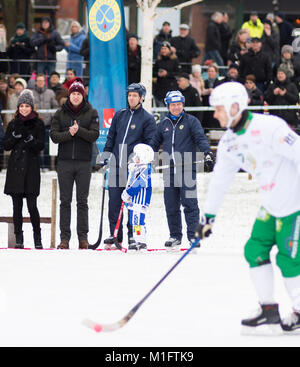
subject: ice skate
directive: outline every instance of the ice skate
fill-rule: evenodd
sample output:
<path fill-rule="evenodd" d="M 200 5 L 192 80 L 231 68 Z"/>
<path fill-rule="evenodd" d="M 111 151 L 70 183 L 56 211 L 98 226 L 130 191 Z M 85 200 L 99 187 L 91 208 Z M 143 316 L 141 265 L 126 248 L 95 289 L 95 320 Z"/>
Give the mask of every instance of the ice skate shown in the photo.
<path fill-rule="evenodd" d="M 145 243 L 133 242 L 135 243 L 131 243 L 128 247 L 128 250 L 133 251 L 143 251 L 141 252 L 147 251 L 147 245 Z"/>
<path fill-rule="evenodd" d="M 261 305 L 260 309 L 257 310 L 254 315 L 247 319 L 242 320 L 242 329 L 241 334 L 246 336 L 247 335 L 281 335 L 282 333 L 281 325 L 281 321 L 278 308 L 278 304 L 270 304 L 268 305 Z"/>
<path fill-rule="evenodd" d="M 294 312 L 290 314 L 287 318 L 283 319 L 281 323 L 281 326 L 284 332 L 290 334 L 300 334 L 300 313 L 295 311 Z"/>
<path fill-rule="evenodd" d="M 165 247 L 167 251 L 171 252 L 175 252 L 179 251 L 179 248 L 181 244 L 181 241 L 177 239 L 171 237 L 168 241 L 165 242 Z"/>
<path fill-rule="evenodd" d="M 118 250 L 117 246 L 116 246 L 114 237 L 112 236 L 108 237 L 108 238 L 104 240 L 104 250 L 109 251 L 113 251 Z M 118 242 L 121 247 L 122 247 L 122 242 L 118 241 L 120 242 Z"/>

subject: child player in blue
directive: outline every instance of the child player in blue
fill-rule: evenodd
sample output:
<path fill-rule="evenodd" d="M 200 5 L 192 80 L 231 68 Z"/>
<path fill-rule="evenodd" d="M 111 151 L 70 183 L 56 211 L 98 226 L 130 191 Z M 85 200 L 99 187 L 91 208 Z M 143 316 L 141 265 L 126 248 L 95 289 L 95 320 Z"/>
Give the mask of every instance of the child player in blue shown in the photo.
<path fill-rule="evenodd" d="M 145 223 L 146 213 L 150 203 L 152 193 L 151 172 L 151 162 L 154 158 L 154 152 L 151 147 L 145 144 L 139 144 L 135 146 L 134 151 L 133 162 L 128 164 L 129 175 L 126 188 L 122 194 L 122 199 L 127 205 L 130 216 L 130 223 L 133 228 L 133 233 L 134 243 L 129 244 L 128 250 L 147 250 L 146 237 L 146 225 Z"/>

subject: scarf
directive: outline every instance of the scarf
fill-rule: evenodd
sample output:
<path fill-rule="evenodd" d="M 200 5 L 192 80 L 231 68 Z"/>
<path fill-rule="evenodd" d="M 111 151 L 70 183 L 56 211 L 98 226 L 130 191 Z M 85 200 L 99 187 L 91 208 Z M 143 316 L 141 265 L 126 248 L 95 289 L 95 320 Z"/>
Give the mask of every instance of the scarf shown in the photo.
<path fill-rule="evenodd" d="M 18 115 L 20 119 L 23 123 L 27 121 L 32 120 L 38 116 L 36 112 L 34 111 L 32 111 L 29 115 L 25 116 L 23 116 L 19 111 Z"/>
<path fill-rule="evenodd" d="M 23 43 L 28 39 L 28 35 L 26 30 L 22 36 L 18 36 L 16 33 L 15 36 L 13 38 L 11 42 L 12 44 L 17 43 Z"/>
<path fill-rule="evenodd" d="M 85 101 L 84 98 L 81 104 L 80 105 L 76 106 L 75 106 L 71 103 L 69 99 L 67 100 L 67 104 L 70 109 L 75 115 L 78 114 L 85 105 Z"/>

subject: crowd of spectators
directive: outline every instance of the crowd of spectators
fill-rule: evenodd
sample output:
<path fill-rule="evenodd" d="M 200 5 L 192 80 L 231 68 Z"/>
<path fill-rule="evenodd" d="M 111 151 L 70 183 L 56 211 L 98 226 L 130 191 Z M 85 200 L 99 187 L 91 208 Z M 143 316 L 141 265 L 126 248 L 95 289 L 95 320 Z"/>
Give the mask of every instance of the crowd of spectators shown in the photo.
<path fill-rule="evenodd" d="M 253 106 L 276 105 L 293 105 L 299 103 L 300 81 L 300 58 L 293 50 L 293 25 L 287 21 L 283 13 L 267 14 L 262 20 L 254 11 L 239 30 L 231 29 L 228 13 L 215 12 L 211 17 L 207 27 L 204 54 L 190 35 L 190 26 L 186 24 L 179 25 L 178 36 L 174 37 L 170 22 L 165 21 L 153 41 L 153 105 L 162 108 L 167 91 L 179 89 L 185 97 L 187 107 L 209 106 L 209 96 L 216 86 L 227 81 L 237 81 L 244 84 L 249 94 L 249 104 Z M 72 22 L 70 29 L 70 36 L 66 42 L 54 27 L 50 18 L 43 17 L 40 26 L 30 38 L 23 22 L 16 25 L 15 35 L 6 43 L 5 26 L 0 24 L 0 58 L 14 61 L 0 61 L 0 110 L 5 109 L 16 110 L 17 102 L 21 92 L 27 88 L 33 90 L 37 109 L 55 109 L 66 101 L 69 88 L 74 78 L 80 76 L 85 80 L 85 86 L 88 94 L 89 62 L 89 37 L 77 21 Z M 128 78 L 129 84 L 141 81 L 141 48 L 137 34 L 127 34 Z M 201 122 L 205 129 L 217 128 L 218 124 L 209 110 L 192 112 Z M 298 126 L 298 112 L 294 110 L 271 111 L 284 118 L 293 127 Z M 56 69 L 57 53 L 64 49 L 68 54 L 65 75 L 60 75 Z M 1 137 L 13 115 L 2 115 L 3 120 L 0 124 L 0 157 L 1 155 Z M 51 114 L 42 114 L 48 139 Z M 49 167 L 49 160 L 45 158 L 42 167 Z M 47 157 L 49 145 L 45 150 Z M 33 60 L 26 63 L 22 60 Z"/>

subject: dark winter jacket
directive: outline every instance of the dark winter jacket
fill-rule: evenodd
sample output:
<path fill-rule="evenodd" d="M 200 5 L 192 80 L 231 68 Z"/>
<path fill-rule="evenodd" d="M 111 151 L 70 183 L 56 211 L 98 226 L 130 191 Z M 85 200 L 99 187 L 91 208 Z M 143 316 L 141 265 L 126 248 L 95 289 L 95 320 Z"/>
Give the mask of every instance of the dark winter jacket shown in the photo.
<path fill-rule="evenodd" d="M 74 114 L 68 105 L 67 101 L 57 111 L 53 117 L 51 125 L 50 137 L 54 143 L 59 144 L 58 155 L 58 160 L 68 160 L 91 161 L 92 158 L 93 144 L 97 139 L 99 135 L 99 123 L 98 112 L 87 102 L 85 102 L 83 107 L 78 114 Z M 72 136 L 69 131 L 69 128 L 74 125 L 75 119 L 79 126 L 79 130 L 75 136 Z"/>
<path fill-rule="evenodd" d="M 250 49 L 247 53 L 242 56 L 240 62 L 240 75 L 243 79 L 248 75 L 253 74 L 256 78 L 256 83 L 269 83 L 272 79 L 273 74 L 272 71 L 272 66 L 270 58 L 267 54 L 262 51 L 256 53 Z"/>
<path fill-rule="evenodd" d="M 4 140 L 4 149 L 11 152 L 8 163 L 5 187 L 4 192 L 8 195 L 18 194 L 39 196 L 40 192 L 40 152 L 44 149 L 45 141 L 45 129 L 43 121 L 35 114 L 35 117 L 23 123 L 19 117 L 17 117 L 9 123 Z M 21 139 L 13 136 L 13 132 L 15 136 L 22 135 Z"/>
<path fill-rule="evenodd" d="M 250 99 L 249 105 L 252 106 L 262 106 L 264 103 L 264 98 L 262 92 L 257 88 L 251 90 L 247 89 L 247 92 Z"/>
<path fill-rule="evenodd" d="M 160 123 L 157 126 L 156 132 L 151 145 L 154 151 L 158 151 L 162 145 L 163 152 L 167 153 L 175 165 L 178 158 L 179 153 L 181 156 L 181 164 L 184 158 L 184 153 L 191 153 L 193 162 L 195 162 L 197 149 L 205 153 L 210 152 L 210 147 L 201 124 L 198 119 L 188 113 L 184 112 L 182 116 L 175 122 L 173 122 L 169 115 Z M 196 169 L 195 165 L 192 166 L 193 170 Z"/>
<path fill-rule="evenodd" d="M 293 39 L 292 33 L 294 28 L 292 24 L 289 22 L 285 20 L 283 20 L 283 22 L 279 24 L 278 25 L 280 37 L 280 49 L 285 45 L 292 45 Z"/>
<path fill-rule="evenodd" d="M 242 56 L 241 54 L 242 48 L 236 41 L 233 41 L 229 48 L 228 53 L 228 61 L 232 61 L 230 62 L 233 63 L 239 64 L 240 60 Z"/>
<path fill-rule="evenodd" d="M 215 112 L 209 111 L 205 111 L 203 115 L 203 120 L 201 121 L 203 128 L 207 129 L 210 128 L 217 128 L 221 125 L 219 125 L 219 121 L 217 120 L 213 117 L 214 113 Z M 216 88 L 218 85 L 222 84 L 223 80 L 223 79 L 216 78 L 212 84 L 212 80 L 206 79 L 204 82 L 204 89 Z M 204 106 L 210 106 L 209 101 L 209 99 L 210 95 L 203 95 L 202 97 Z"/>
<path fill-rule="evenodd" d="M 119 166 L 121 161 L 122 167 L 127 167 L 128 158 L 132 153 L 135 145 L 140 143 L 149 144 L 152 140 L 156 128 L 156 124 L 153 116 L 146 111 L 142 106 L 136 110 L 124 109 L 119 110 L 114 116 L 108 133 L 106 142 L 101 159 L 108 159 L 113 152 L 115 164 L 111 161 L 114 166 Z"/>
<path fill-rule="evenodd" d="M 198 92 L 195 88 L 190 85 L 185 89 L 184 90 L 180 89 L 179 89 L 184 96 L 185 98 L 185 106 L 188 107 L 198 107 L 202 106 L 202 101 L 201 103 L 200 97 Z M 203 113 L 202 111 L 193 111 L 188 113 L 196 117 L 200 122 L 202 121 Z"/>
<path fill-rule="evenodd" d="M 278 63 L 280 56 L 279 35 L 276 31 L 272 31 L 271 35 L 269 36 L 264 32 L 261 39 L 262 41 L 262 51 L 270 56 L 271 60 L 271 62 L 276 63 Z"/>
<path fill-rule="evenodd" d="M 137 49 L 137 50 L 133 52 L 133 51 L 128 48 L 127 52 L 128 66 L 128 85 L 129 85 L 133 83 L 139 83 L 141 79 L 141 48 L 138 44 Z"/>
<path fill-rule="evenodd" d="M 178 58 L 179 63 L 192 63 L 192 59 L 197 57 L 200 56 L 200 50 L 197 46 L 194 39 L 189 36 L 185 37 L 185 38 L 178 36 L 177 37 L 173 37 L 171 40 L 171 45 L 176 48 L 176 54 Z M 181 65 L 181 67 L 182 71 L 191 74 L 191 65 Z"/>
<path fill-rule="evenodd" d="M 287 78 L 285 82 L 281 82 L 276 79 L 274 83 L 269 86 L 265 93 L 265 99 L 268 104 L 273 105 L 296 105 L 299 101 L 299 96 L 297 88 L 295 84 L 291 82 Z M 272 110 L 272 114 L 279 116 L 286 119 L 286 115 L 290 116 L 296 126 L 298 122 L 297 117 L 296 110 Z M 275 96 L 274 91 L 277 87 L 283 90 L 286 89 L 286 93 L 283 97 L 279 94 Z M 294 124 L 290 122 L 288 122 L 292 125 Z"/>
<path fill-rule="evenodd" d="M 206 37 L 205 50 L 206 52 L 213 51 L 218 51 L 221 55 L 222 49 L 222 44 L 221 39 L 220 26 L 215 22 L 211 20 L 208 24 L 206 32 Z"/>
<path fill-rule="evenodd" d="M 172 31 L 171 29 L 170 33 L 165 33 L 162 28 L 155 38 L 155 40 L 157 40 L 161 45 L 164 42 L 170 42 L 172 38 Z"/>
<path fill-rule="evenodd" d="M 165 97 L 167 92 L 171 90 L 178 89 L 176 78 L 180 71 L 178 59 L 175 55 L 171 54 L 170 56 L 163 56 L 159 55 L 155 63 L 153 71 L 153 76 L 158 79 L 155 85 L 154 84 L 154 89 L 153 94 L 158 100 L 163 101 Z M 160 69 L 166 70 L 168 73 L 166 77 L 158 77 L 158 73 Z"/>
<path fill-rule="evenodd" d="M 85 63 L 83 65 L 83 75 L 85 79 L 88 79 L 89 77 L 89 63 L 90 49 L 89 42 L 89 38 L 87 35 L 87 37 L 83 42 L 81 48 L 80 53 L 84 58 Z"/>
<path fill-rule="evenodd" d="M 31 45 L 37 49 L 37 59 L 44 60 L 56 60 L 56 52 L 63 50 L 65 45 L 60 35 L 54 28 L 51 23 L 50 31 L 46 32 L 41 28 L 34 33 L 31 39 Z"/>
<path fill-rule="evenodd" d="M 19 37 L 15 36 L 15 37 L 11 39 L 9 46 L 7 50 L 7 54 L 10 59 L 17 60 L 26 59 L 30 59 L 34 51 L 34 49 L 31 44 L 30 39 L 25 33 L 23 37 Z M 18 62 L 14 61 L 10 63 L 11 70 L 10 68 L 10 73 L 17 73 L 21 75 L 29 75 L 30 69 L 30 63 L 26 62 Z"/>
<path fill-rule="evenodd" d="M 229 23 L 224 22 L 219 25 L 221 40 L 221 55 L 224 61 L 224 64 L 226 64 L 228 59 L 228 53 L 231 37 L 232 39 L 233 33 L 228 24 Z"/>

